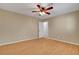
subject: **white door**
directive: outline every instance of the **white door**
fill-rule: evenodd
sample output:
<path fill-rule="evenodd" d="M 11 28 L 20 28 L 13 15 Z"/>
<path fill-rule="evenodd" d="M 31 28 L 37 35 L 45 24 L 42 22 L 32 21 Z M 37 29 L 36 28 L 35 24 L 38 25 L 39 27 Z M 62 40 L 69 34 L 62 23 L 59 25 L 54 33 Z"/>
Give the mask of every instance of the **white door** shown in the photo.
<path fill-rule="evenodd" d="M 48 37 L 48 22 L 39 22 L 39 37 Z"/>

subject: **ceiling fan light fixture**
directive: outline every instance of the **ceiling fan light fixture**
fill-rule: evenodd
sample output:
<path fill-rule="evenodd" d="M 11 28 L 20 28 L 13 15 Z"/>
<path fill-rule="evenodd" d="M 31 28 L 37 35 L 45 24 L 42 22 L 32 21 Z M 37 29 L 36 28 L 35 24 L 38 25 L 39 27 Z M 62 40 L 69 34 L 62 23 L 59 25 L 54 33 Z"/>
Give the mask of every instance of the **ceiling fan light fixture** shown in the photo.
<path fill-rule="evenodd" d="M 39 12 L 40 15 L 45 15 L 45 12 Z"/>

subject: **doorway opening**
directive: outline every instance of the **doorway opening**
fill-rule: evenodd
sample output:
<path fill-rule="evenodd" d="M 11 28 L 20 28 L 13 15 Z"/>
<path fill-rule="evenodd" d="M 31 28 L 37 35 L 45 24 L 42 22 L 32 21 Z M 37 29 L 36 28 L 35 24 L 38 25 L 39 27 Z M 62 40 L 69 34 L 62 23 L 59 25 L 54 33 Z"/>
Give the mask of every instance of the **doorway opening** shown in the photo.
<path fill-rule="evenodd" d="M 39 37 L 48 37 L 48 22 L 46 21 L 44 22 L 39 22 Z"/>

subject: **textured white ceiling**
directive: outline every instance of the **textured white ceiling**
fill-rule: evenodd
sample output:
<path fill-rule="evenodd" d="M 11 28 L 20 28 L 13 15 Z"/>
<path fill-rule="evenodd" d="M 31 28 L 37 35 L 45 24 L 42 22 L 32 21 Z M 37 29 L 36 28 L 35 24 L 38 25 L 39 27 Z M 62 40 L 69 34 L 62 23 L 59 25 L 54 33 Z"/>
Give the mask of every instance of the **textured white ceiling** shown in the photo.
<path fill-rule="evenodd" d="M 52 15 L 47 15 L 39 16 L 39 13 L 33 13 L 31 12 L 37 8 L 36 5 L 39 3 L 0 3 L 0 9 L 2 9 L 14 12 L 26 15 L 35 17 L 39 19 L 45 19 L 56 16 L 60 15 L 71 12 L 79 10 L 79 3 L 49 3 L 51 4 L 47 3 L 42 3 L 41 5 L 45 7 L 52 6 L 54 7 L 54 9 L 49 11 L 51 14 Z"/>

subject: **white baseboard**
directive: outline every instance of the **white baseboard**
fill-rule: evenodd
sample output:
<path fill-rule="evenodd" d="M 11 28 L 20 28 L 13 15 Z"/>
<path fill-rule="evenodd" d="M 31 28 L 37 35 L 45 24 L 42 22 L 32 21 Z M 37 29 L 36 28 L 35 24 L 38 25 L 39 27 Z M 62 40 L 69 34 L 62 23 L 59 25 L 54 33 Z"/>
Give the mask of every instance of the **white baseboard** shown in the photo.
<path fill-rule="evenodd" d="M 49 39 L 58 41 L 63 42 L 70 44 L 79 45 L 78 43 L 75 43 L 63 40 L 58 40 L 57 38 L 53 38 L 45 37 Z"/>
<path fill-rule="evenodd" d="M 0 46 L 11 44 L 13 44 L 19 42 L 26 41 L 30 40 L 37 39 L 37 36 L 36 38 L 32 38 L 20 40 L 14 41 L 16 42 L 11 42 L 0 44 Z M 70 44 L 79 45 L 78 43 L 75 43 L 63 40 L 59 40 L 55 38 L 43 37 L 38 37 L 41 38 L 46 38 L 47 39 L 48 38 L 49 39 L 58 41 L 63 42 Z"/>
<path fill-rule="evenodd" d="M 13 44 L 19 42 L 31 40 L 36 39 L 38 38 L 26 38 L 28 39 L 24 39 L 11 42 L 4 43 L 0 44 L 0 46 L 11 44 Z"/>

